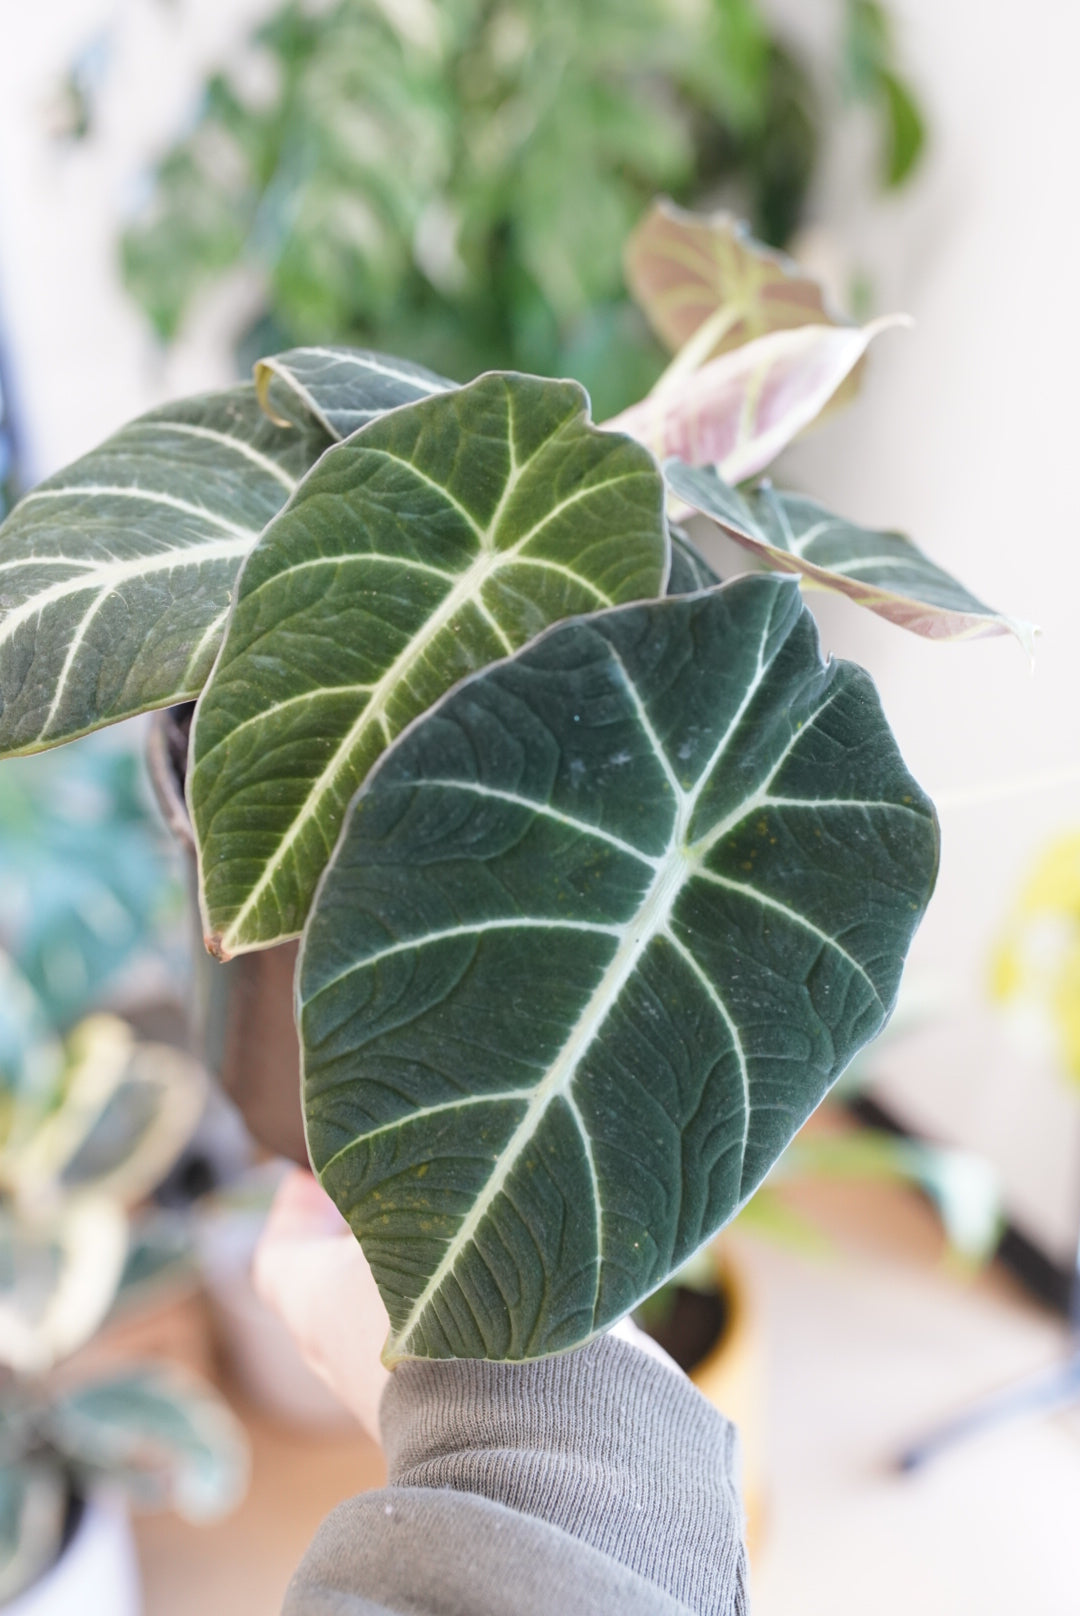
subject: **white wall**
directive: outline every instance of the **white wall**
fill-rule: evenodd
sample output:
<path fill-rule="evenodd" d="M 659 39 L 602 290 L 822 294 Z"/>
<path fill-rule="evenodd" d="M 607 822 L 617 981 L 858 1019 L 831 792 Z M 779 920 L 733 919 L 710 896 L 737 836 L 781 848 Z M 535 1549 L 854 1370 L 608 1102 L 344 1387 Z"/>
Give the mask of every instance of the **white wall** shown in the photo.
<path fill-rule="evenodd" d="M 0 0 L 0 300 L 14 392 L 24 424 L 29 477 L 36 480 L 91 446 L 127 418 L 168 396 L 231 380 L 231 354 L 223 337 L 242 285 L 202 310 L 189 342 L 166 356 L 118 283 L 116 246 L 120 222 L 130 211 L 148 165 L 183 125 L 206 73 L 270 6 L 270 0 L 37 0 Z M 64 144 L 49 136 L 58 90 L 74 60 L 91 45 L 104 64 L 101 118 L 93 139 L 81 145 Z"/>
<path fill-rule="evenodd" d="M 821 614 L 829 644 L 872 668 L 912 770 L 941 802 L 943 861 L 939 888 L 909 968 L 961 1007 L 949 1025 L 882 1054 L 888 1097 L 907 1117 L 987 1147 L 1003 1167 L 1013 1210 L 1062 1257 L 1074 1249 L 1080 1208 L 1080 1106 L 1045 1059 L 1015 1045 L 983 1008 L 988 949 L 1037 848 L 1054 832 L 1080 827 L 1080 519 L 1074 475 L 1080 426 L 1080 320 L 1077 309 L 1080 218 L 1074 203 L 1080 120 L 1074 65 L 1080 52 L 1080 8 L 1066 0 L 1030 0 L 1023 8 L 965 0 L 894 0 L 911 69 L 931 112 L 934 146 L 925 177 L 904 200 L 847 219 L 845 162 L 838 157 L 827 191 L 828 211 L 873 273 L 881 307 L 904 307 L 916 316 L 915 331 L 884 336 L 860 404 L 790 453 L 783 471 L 844 511 L 869 523 L 902 527 L 987 601 L 1044 627 L 1033 673 L 1020 649 L 1006 639 L 948 647 L 922 642 L 834 599 Z M 965 805 L 959 800 L 982 785 L 1065 775 L 1056 787 Z M 823 0 L 801 1 L 800 24 L 813 27 L 833 8 Z"/>

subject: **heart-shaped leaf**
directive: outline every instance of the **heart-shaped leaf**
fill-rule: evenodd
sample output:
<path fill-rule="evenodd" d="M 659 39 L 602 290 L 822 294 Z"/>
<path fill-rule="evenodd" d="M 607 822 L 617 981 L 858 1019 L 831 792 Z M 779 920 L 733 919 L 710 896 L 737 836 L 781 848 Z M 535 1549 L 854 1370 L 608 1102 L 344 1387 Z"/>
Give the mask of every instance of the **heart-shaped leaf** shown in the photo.
<path fill-rule="evenodd" d="M 693 465 L 716 464 L 728 482 L 740 482 L 761 472 L 795 436 L 816 419 L 863 356 L 874 337 L 900 320 L 889 316 L 862 327 L 811 325 L 769 333 L 715 358 L 672 384 L 664 385 L 607 423 L 611 429 L 628 433 L 649 447 L 661 461 L 673 455 Z"/>
<path fill-rule="evenodd" d="M 243 557 L 330 440 L 314 421 L 284 429 L 265 417 L 251 385 L 180 401 L 143 416 L 24 497 L 0 529 L 0 754 L 38 751 L 122 718 L 197 695 L 211 666 L 226 620 L 230 590 Z"/>
<path fill-rule="evenodd" d="M 866 529 L 833 514 L 816 501 L 803 495 L 781 492 L 766 483 L 745 497 L 727 485 L 713 468 L 694 468 L 672 459 L 664 469 L 670 487 L 683 502 L 716 521 L 729 536 L 778 571 L 798 573 L 909 630 L 932 639 L 972 639 L 1012 632 L 1032 655 L 1035 632 L 1030 625 L 1007 618 L 979 600 L 899 533 Z"/>
<path fill-rule="evenodd" d="M 821 664 L 814 625 L 792 580 L 752 576 L 701 594 L 628 607 L 559 625 L 521 653 L 460 685 L 399 740 L 358 795 L 308 921 L 298 975 L 308 1141 L 316 1170 L 364 1246 L 392 1320 L 388 1359 L 405 1356 L 527 1358 L 572 1346 L 627 1312 L 737 1210 L 858 1048 L 879 1031 L 894 1001 L 905 953 L 934 883 L 938 845 L 933 810 L 903 765 L 868 676 L 850 663 Z"/>
<path fill-rule="evenodd" d="M 329 451 L 263 538 L 243 569 L 222 653 L 197 711 L 192 733 L 189 801 L 199 843 L 204 916 L 209 942 L 224 957 L 297 935 L 353 794 L 388 741 L 462 676 L 513 651 L 561 616 L 662 592 L 668 567 L 663 482 L 653 460 L 638 444 L 589 424 L 586 394 L 576 384 L 494 373 L 463 388 L 396 410 Z"/>
<path fill-rule="evenodd" d="M 678 358 L 685 371 L 770 332 L 808 325 L 840 325 L 844 323 L 827 307 L 820 283 L 800 270 L 793 261 L 750 237 L 745 225 L 728 212 L 695 215 L 662 198 L 653 204 L 627 241 L 624 258 L 628 288 L 658 337 Z"/>
<path fill-rule="evenodd" d="M 329 346 L 297 348 L 259 361 L 255 374 L 259 396 L 270 417 L 287 424 L 304 417 L 313 417 L 333 440 L 343 439 L 389 409 L 452 389 L 456 384 L 408 361 L 366 350 Z"/>

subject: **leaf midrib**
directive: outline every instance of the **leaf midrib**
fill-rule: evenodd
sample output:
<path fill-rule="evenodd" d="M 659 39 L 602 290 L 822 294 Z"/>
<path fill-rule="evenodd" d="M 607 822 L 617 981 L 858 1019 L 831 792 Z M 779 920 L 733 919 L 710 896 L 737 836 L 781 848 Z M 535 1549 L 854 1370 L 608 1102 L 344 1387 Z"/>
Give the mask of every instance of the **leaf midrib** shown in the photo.
<path fill-rule="evenodd" d="M 495 1169 L 473 1203 L 400 1330 L 391 1335 L 387 1349 L 390 1359 L 402 1355 L 428 1307 L 451 1273 L 502 1189 L 551 1103 L 569 1091 L 581 1061 L 640 961 L 647 946 L 664 930 L 685 879 L 685 867 L 679 858 L 668 858 L 655 874 L 635 915 L 553 1064 L 533 1092 L 521 1121 L 500 1153 Z M 600 1267 L 602 1205 L 597 1201 L 596 1265 Z"/>
<path fill-rule="evenodd" d="M 225 958 L 241 939 L 242 927 L 274 879 L 288 853 L 317 813 L 324 797 L 352 753 L 372 725 L 387 720 L 386 706 L 409 668 L 421 657 L 431 640 L 451 622 L 498 566 L 498 557 L 482 548 L 418 633 L 414 634 L 372 690 L 371 696 L 311 788 L 299 813 L 295 817 L 236 916 L 216 939 Z M 295 932 L 276 938 L 283 941 L 300 934 Z"/>
<path fill-rule="evenodd" d="M 614 1006 L 648 945 L 667 930 L 675 902 L 698 861 L 686 848 L 686 836 L 699 797 L 734 733 L 765 672 L 763 632 L 754 679 L 692 790 L 685 790 L 676 776 L 634 682 L 614 647 L 609 645 L 610 654 L 643 731 L 667 781 L 674 805 L 668 852 L 654 867 L 653 875 L 639 908 L 552 1066 L 534 1092 L 524 1116 L 500 1155 L 494 1171 L 466 1216 L 410 1312 L 400 1332 L 393 1334 L 388 1344 L 389 1357 L 399 1356 L 418 1327 L 429 1304 L 440 1290 L 499 1193 L 551 1103 L 569 1090 L 581 1059 Z M 602 1204 L 597 1200 L 596 1264 L 598 1280 L 602 1256 Z"/>
<path fill-rule="evenodd" d="M 498 528 L 519 480 L 536 456 L 519 465 L 513 453 L 512 419 L 510 423 L 510 470 L 502 492 L 486 528 L 480 525 L 443 487 L 407 461 L 409 470 L 438 490 L 464 518 L 479 541 L 480 549 L 464 573 L 372 688 L 371 696 L 313 785 L 302 808 L 285 833 L 239 911 L 220 933 L 211 933 L 211 943 L 224 959 L 243 946 L 242 927 L 274 880 L 284 860 L 308 824 L 316 817 L 323 798 L 372 723 L 383 724 L 386 740 L 391 738 L 386 706 L 406 673 L 425 653 L 429 645 L 462 608 L 472 603 L 499 637 L 508 655 L 515 648 L 483 598 L 483 585 L 502 570 L 528 559 L 539 566 L 549 566 L 544 557 L 522 558 L 525 547 L 567 508 L 637 474 L 632 470 L 588 484 L 560 500 L 507 549 L 496 548 Z M 615 604 L 594 585 L 560 563 L 552 563 L 552 570 L 570 573 L 608 606 Z M 286 941 L 299 935 L 298 931 L 275 935 L 274 941 Z M 389 451 L 378 449 L 372 451 L 397 460 Z"/>
<path fill-rule="evenodd" d="M 763 627 L 754 676 L 707 762 L 689 790 L 679 782 L 634 683 L 613 645 L 609 652 L 672 794 L 674 809 L 668 850 L 660 861 L 649 860 L 655 871 L 635 916 L 625 927 L 624 935 L 553 1064 L 534 1091 L 524 1115 L 500 1153 L 493 1172 L 451 1240 L 399 1331 L 392 1333 L 387 1350 L 389 1361 L 403 1355 L 424 1317 L 495 1202 L 548 1109 L 558 1098 L 569 1097 L 580 1062 L 639 964 L 642 954 L 657 937 L 663 937 L 682 954 L 692 953 L 674 936 L 670 924 L 675 904 L 689 878 L 718 879 L 704 867 L 703 859 L 718 839 L 715 831 L 689 845 L 688 834 L 700 796 L 710 781 L 774 658 L 765 659 L 769 624 Z M 720 881 L 778 910 L 837 950 L 867 983 L 880 1004 L 876 988 L 862 966 L 840 944 L 801 915 L 751 887 Z M 790 752 L 810 726 L 799 727 L 751 799 L 721 822 L 724 832 L 742 820 L 765 795 Z M 741 1072 L 746 1110 L 742 1150 L 744 1161 L 749 1127 L 749 1078 L 745 1055 L 734 1022 L 717 992 L 710 994 L 731 1036 Z M 597 1228 L 596 1245 L 597 1287 L 602 1259 L 602 1207 L 590 1144 L 587 1154 L 593 1178 Z M 574 1101 L 570 1110 L 584 1138 L 581 1115 Z M 598 1293 L 594 1294 L 593 1325 Z"/>

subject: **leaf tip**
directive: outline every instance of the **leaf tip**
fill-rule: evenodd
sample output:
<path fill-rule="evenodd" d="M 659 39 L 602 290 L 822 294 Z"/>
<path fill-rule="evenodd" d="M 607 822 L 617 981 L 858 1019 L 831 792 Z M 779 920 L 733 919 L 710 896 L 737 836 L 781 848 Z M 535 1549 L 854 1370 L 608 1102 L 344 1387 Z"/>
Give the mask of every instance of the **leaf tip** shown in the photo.
<path fill-rule="evenodd" d="M 1006 619 L 1006 625 L 1028 656 L 1029 674 L 1034 674 L 1036 657 L 1036 643 L 1044 634 L 1042 626 L 1021 620 Z"/>
<path fill-rule="evenodd" d="M 891 313 L 879 316 L 865 325 L 863 331 L 867 344 L 875 337 L 890 329 L 914 329 L 916 322 L 915 317 L 905 311 L 895 311 Z"/>

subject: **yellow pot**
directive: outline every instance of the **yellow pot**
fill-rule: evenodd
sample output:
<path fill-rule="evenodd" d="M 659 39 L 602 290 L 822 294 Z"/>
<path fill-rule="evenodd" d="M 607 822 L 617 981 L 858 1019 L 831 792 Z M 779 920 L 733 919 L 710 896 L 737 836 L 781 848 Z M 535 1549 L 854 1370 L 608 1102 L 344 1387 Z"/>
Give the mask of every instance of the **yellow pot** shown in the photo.
<path fill-rule="evenodd" d="M 752 1560 L 760 1549 L 763 1531 L 765 1499 L 763 1445 L 763 1358 L 760 1328 L 742 1271 L 725 1242 L 717 1242 L 713 1248 L 716 1282 L 726 1304 L 725 1330 L 704 1359 L 691 1371 L 691 1380 L 716 1408 L 736 1425 L 740 1435 L 743 1497 L 746 1513 L 748 1550 Z"/>

